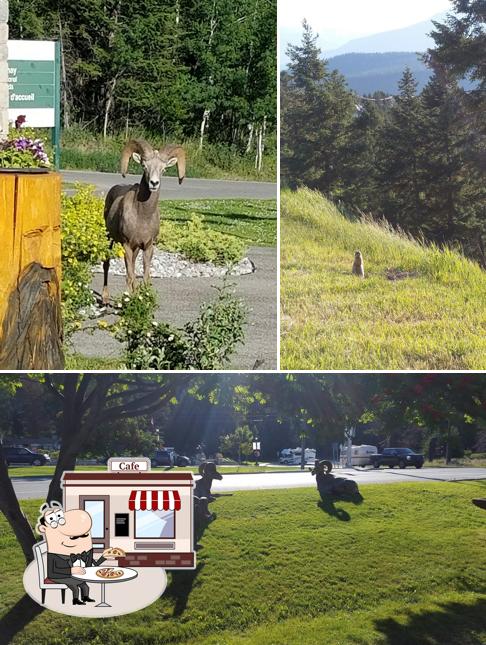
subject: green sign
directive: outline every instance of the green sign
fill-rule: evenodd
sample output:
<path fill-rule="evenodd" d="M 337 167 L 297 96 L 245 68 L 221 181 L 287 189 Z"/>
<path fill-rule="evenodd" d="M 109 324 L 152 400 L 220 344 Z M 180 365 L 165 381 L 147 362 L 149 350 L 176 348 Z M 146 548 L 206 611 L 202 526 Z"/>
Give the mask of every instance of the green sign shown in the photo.
<path fill-rule="evenodd" d="M 51 128 L 55 157 L 55 166 L 59 168 L 60 151 L 60 42 L 46 41 L 8 40 L 8 81 L 9 103 L 9 119 L 13 124 L 20 115 L 25 116 L 25 123 L 27 127 Z"/>
<path fill-rule="evenodd" d="M 11 108 L 55 108 L 55 61 L 36 61 L 8 60 L 9 106 Z"/>

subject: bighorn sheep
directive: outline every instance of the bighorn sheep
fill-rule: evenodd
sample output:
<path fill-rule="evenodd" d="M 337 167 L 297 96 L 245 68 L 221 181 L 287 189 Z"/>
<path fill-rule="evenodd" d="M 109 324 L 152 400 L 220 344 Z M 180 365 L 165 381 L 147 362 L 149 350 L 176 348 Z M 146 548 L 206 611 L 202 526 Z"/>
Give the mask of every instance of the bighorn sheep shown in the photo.
<path fill-rule="evenodd" d="M 140 250 L 143 250 L 144 282 L 150 281 L 150 270 L 154 243 L 158 235 L 160 226 L 159 197 L 161 176 L 169 166 L 177 165 L 180 185 L 185 177 L 185 152 L 180 145 L 167 145 L 155 151 L 145 140 L 129 140 L 123 149 L 121 159 L 121 175 L 126 176 L 130 156 L 143 167 L 143 175 L 139 184 L 127 185 L 116 185 L 111 188 L 105 197 L 104 217 L 108 234 L 112 241 L 122 243 L 125 254 L 126 278 L 128 290 L 132 292 L 136 285 L 135 262 Z M 104 305 L 109 302 L 108 277 L 110 259 L 103 262 L 104 282 L 102 298 Z"/>

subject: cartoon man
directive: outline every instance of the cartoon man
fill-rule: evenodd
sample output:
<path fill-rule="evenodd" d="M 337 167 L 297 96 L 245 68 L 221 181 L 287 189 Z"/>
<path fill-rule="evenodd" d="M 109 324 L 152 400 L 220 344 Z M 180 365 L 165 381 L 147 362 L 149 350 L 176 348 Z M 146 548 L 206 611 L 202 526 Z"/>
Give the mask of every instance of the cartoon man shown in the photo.
<path fill-rule="evenodd" d="M 85 573 L 85 567 L 98 566 L 108 559 L 102 556 L 96 561 L 93 556 L 93 547 L 91 534 L 92 518 L 86 511 L 79 509 L 64 511 L 58 502 L 51 502 L 50 504 L 46 503 L 40 508 L 40 515 L 37 525 L 37 531 L 44 535 L 47 545 L 47 578 L 65 584 L 73 593 L 73 605 L 84 605 L 88 602 L 95 602 L 89 595 L 89 585 L 72 576 Z"/>

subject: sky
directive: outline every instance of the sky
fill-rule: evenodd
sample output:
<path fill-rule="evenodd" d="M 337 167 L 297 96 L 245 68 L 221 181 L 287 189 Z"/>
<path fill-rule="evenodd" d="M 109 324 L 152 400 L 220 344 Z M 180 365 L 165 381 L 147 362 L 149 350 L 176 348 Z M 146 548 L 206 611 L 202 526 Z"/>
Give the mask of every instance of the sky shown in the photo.
<path fill-rule="evenodd" d="M 429 19 L 434 15 L 452 9 L 452 2 L 448 0 L 407 0 L 403 2 L 395 0 L 297 0 L 278 0 L 280 29 L 297 29 L 305 17 L 315 32 L 332 34 L 334 42 L 347 40 L 359 36 L 363 36 L 408 26 Z"/>

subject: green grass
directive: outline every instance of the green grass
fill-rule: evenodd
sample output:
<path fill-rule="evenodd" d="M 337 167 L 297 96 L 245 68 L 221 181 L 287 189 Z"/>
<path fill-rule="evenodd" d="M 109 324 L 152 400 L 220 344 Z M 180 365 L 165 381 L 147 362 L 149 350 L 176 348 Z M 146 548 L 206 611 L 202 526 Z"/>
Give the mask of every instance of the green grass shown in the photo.
<path fill-rule="evenodd" d="M 204 225 L 225 234 L 232 235 L 241 239 L 248 245 L 259 246 L 275 246 L 277 239 L 277 205 L 276 200 L 254 200 L 233 199 L 229 200 L 162 201 L 160 207 L 162 219 L 167 219 L 182 224 L 190 220 L 193 214 L 204 217 Z"/>
<path fill-rule="evenodd" d="M 187 156 L 187 176 L 200 178 L 263 181 L 276 181 L 276 139 L 272 136 L 267 143 L 262 171 L 258 172 L 254 166 L 255 154 L 244 155 L 229 146 L 221 144 L 206 144 L 201 152 L 198 148 L 198 140 L 187 140 L 183 142 Z M 86 130 L 75 127 L 69 130 L 64 130 L 61 145 L 61 164 L 63 169 L 73 169 L 109 172 L 119 172 L 120 164 L 120 154 L 125 141 L 125 133 L 109 137 L 105 141 L 101 136 Z M 145 138 L 154 145 L 163 145 L 159 138 L 145 132 L 131 131 L 129 137 Z M 132 172 L 139 172 L 139 166 L 131 162 L 130 167 Z M 175 175 L 175 169 L 169 169 L 167 175 Z"/>
<path fill-rule="evenodd" d="M 300 466 L 280 466 L 276 467 L 268 466 L 256 466 L 252 465 L 230 466 L 219 465 L 218 470 L 223 474 L 264 473 L 287 472 L 300 472 Z M 9 477 L 16 477 L 50 476 L 54 474 L 55 466 L 44 465 L 46 466 L 21 466 L 9 468 Z M 189 467 L 180 467 L 172 468 L 166 467 L 152 468 L 153 471 L 171 471 L 175 472 L 186 471 L 190 471 L 194 473 L 198 473 L 198 466 L 191 466 Z M 103 463 L 96 465 L 81 465 L 77 466 L 77 470 L 84 471 L 99 471 L 107 468 Z"/>
<path fill-rule="evenodd" d="M 126 367 L 121 359 L 117 358 L 110 359 L 98 357 L 88 357 L 75 353 L 71 353 L 68 351 L 65 355 L 65 369 L 75 371 L 106 370 L 124 370 Z"/>
<path fill-rule="evenodd" d="M 331 203 L 317 193 L 304 189 L 293 193 L 283 190 L 281 202 L 281 369 L 321 369 L 325 370 L 358 369 L 418 369 L 465 370 L 486 368 L 486 273 L 477 265 L 453 251 L 424 246 L 379 224 L 345 219 Z M 360 249 L 364 256 L 366 279 L 362 280 L 350 274 L 355 249 Z M 408 272 L 403 279 L 389 280 L 387 272 Z"/>
<path fill-rule="evenodd" d="M 0 564 L 2 575 L 0 610 L 4 638 L 14 634 L 13 643 L 47 645 L 139 643 L 143 645 L 168 643 L 211 645 L 323 645 L 478 645 L 485 642 L 486 588 L 482 568 L 486 555 L 484 513 L 471 504 L 472 497 L 485 495 L 486 487 L 481 482 L 467 483 L 416 483 L 362 486 L 363 503 L 336 502 L 339 513 L 318 506 L 318 494 L 314 488 L 268 491 L 241 492 L 219 498 L 212 506 L 218 517 L 202 536 L 196 575 L 188 571 L 170 574 L 167 592 L 151 606 L 135 614 L 101 621 L 68 617 L 46 611 L 32 616 L 32 602 L 16 605 L 23 596 L 22 582 L 23 558 L 12 533 L 0 517 Z M 31 523 L 35 521 L 40 500 L 21 503 Z"/>

